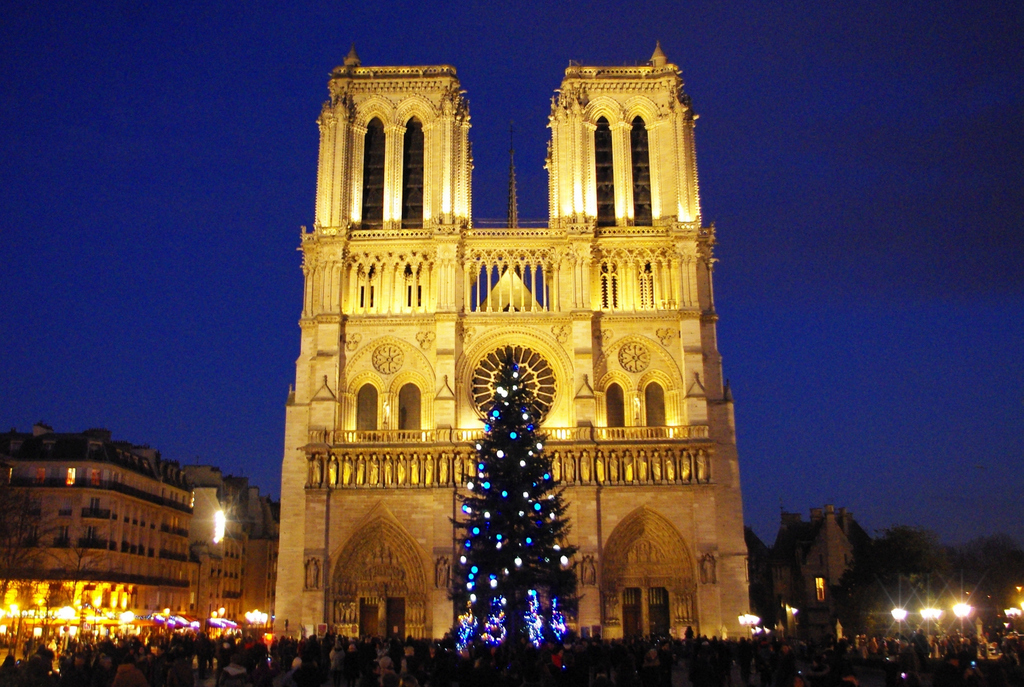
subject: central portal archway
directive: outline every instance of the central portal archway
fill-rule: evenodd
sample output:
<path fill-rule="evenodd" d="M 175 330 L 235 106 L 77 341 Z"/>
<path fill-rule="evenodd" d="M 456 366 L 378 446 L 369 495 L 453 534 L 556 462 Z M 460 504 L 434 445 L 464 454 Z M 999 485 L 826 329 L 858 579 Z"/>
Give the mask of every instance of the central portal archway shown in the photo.
<path fill-rule="evenodd" d="M 398 524 L 387 519 L 380 518 L 353 533 L 335 561 L 331 590 L 333 611 L 332 618 L 339 632 L 351 636 L 371 635 L 404 638 L 410 635 L 416 638 L 428 637 L 429 629 L 426 625 L 428 599 L 424 559 L 419 546 Z"/>
<path fill-rule="evenodd" d="M 693 558 L 678 531 L 666 518 L 645 506 L 631 512 L 614 530 L 605 545 L 602 566 L 602 620 L 609 637 L 621 636 L 666 635 L 674 628 L 678 631 L 689 625 L 697 629 L 695 567 Z"/>

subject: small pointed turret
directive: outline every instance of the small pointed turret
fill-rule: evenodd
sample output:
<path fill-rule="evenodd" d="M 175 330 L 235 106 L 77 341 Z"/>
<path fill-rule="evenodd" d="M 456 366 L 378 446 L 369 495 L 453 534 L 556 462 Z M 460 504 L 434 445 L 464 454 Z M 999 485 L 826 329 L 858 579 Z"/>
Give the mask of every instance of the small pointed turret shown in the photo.
<path fill-rule="evenodd" d="M 361 62 L 356 50 L 354 42 L 353 42 L 350 50 L 343 63 L 347 67 L 357 67 L 361 66 Z"/>
<path fill-rule="evenodd" d="M 651 65 L 656 68 L 664 67 L 667 63 L 667 58 L 660 45 L 660 41 L 657 41 L 655 49 L 650 60 Z"/>

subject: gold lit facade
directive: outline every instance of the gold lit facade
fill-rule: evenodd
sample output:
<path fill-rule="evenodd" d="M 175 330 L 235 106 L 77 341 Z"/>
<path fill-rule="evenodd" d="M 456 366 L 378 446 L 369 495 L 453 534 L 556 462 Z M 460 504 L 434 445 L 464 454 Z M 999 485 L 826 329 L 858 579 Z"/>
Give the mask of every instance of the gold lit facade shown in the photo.
<path fill-rule="evenodd" d="M 188 613 L 195 565 L 190 562 L 189 529 L 192 516 L 192 489 L 176 462 L 162 460 L 154 449 L 112 441 L 107 430 L 89 430 L 80 434 L 57 433 L 39 424 L 31 433 L 10 432 L 0 437 L 0 449 L 10 467 L 10 488 L 28 493 L 34 510 L 30 536 L 21 542 L 33 545 L 10 573 L 2 610 L 10 616 L 11 603 L 20 609 L 19 613 L 35 620 L 56 618 L 66 625 L 115 627 L 124 624 L 125 614 L 145 615 L 169 609 L 176 613 Z"/>
<path fill-rule="evenodd" d="M 305 285 L 296 380 L 286 408 L 276 631 L 294 633 L 327 624 L 344 633 L 442 636 L 451 626 L 454 612 L 448 596 L 454 554 L 452 525 L 457 491 L 474 470 L 472 440 L 483 432 L 480 413 L 499 355 L 510 348 L 545 409 L 543 424 L 556 477 L 567 490 L 581 596 L 575 626 L 581 633 L 615 637 L 638 634 L 739 633 L 738 616 L 747 612 L 746 553 L 732 403 L 722 378 L 711 277 L 715 231 L 701 222 L 693 137 L 695 117 L 675 66 L 658 49 L 648 64 L 632 67 L 569 66 L 551 107 L 549 159 L 549 226 L 486 228 L 472 223 L 468 109 L 453 67 L 363 67 L 353 52 L 333 73 L 321 115 L 315 225 L 301 236 Z"/>

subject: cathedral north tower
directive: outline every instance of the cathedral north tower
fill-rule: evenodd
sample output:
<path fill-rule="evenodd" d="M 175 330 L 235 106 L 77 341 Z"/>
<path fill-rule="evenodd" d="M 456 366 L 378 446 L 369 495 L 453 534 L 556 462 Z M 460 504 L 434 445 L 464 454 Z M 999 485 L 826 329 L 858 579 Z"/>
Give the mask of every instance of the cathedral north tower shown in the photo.
<path fill-rule="evenodd" d="M 468 106 L 452 66 L 363 67 L 353 51 L 330 76 L 330 98 L 321 111 L 315 224 L 301 236 L 305 288 L 295 386 L 288 399 L 282 478 L 282 519 L 275 631 L 294 633 L 327 624 L 343 634 L 442 636 L 452 625 L 451 580 L 455 496 L 475 470 L 472 441 L 482 433 L 479 407 L 489 396 L 497 361 L 511 351 L 543 406 L 548 453 L 569 501 L 581 594 L 575 626 L 582 633 L 615 637 L 685 631 L 736 635 L 747 601 L 742 509 L 731 397 L 723 386 L 711 282 L 714 232 L 701 221 L 694 148 L 694 114 L 677 69 L 658 48 L 649 62 L 631 68 L 570 65 L 552 103 L 548 168 L 550 198 L 548 227 L 477 228 L 472 221 Z"/>

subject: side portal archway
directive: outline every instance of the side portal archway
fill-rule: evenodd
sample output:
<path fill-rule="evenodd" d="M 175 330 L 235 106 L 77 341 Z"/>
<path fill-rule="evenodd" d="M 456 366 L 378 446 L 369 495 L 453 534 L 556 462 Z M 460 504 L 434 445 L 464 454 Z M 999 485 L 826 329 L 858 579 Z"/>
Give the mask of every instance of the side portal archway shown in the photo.
<path fill-rule="evenodd" d="M 696 587 L 696 570 L 693 557 L 679 532 L 664 516 L 645 506 L 633 511 L 616 526 L 603 549 L 601 586 L 602 620 L 609 636 L 666 635 L 673 629 L 678 633 L 688 625 L 697 630 Z"/>
<path fill-rule="evenodd" d="M 390 519 L 379 518 L 354 532 L 334 562 L 331 587 L 332 619 L 342 633 L 351 636 L 372 635 L 403 638 L 410 635 L 416 638 L 428 637 L 430 629 L 427 625 L 428 594 L 426 580 L 424 555 L 415 540 L 398 524 Z"/>

